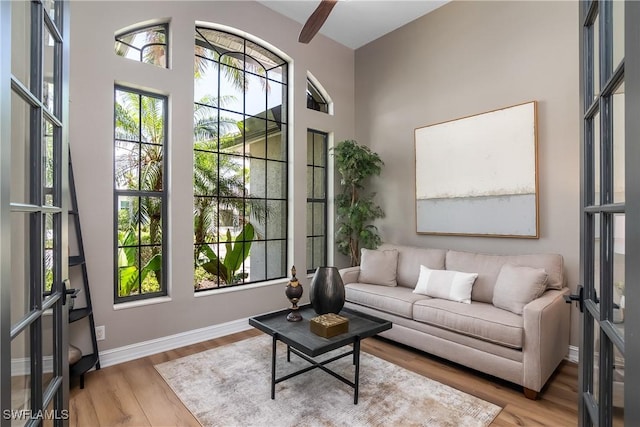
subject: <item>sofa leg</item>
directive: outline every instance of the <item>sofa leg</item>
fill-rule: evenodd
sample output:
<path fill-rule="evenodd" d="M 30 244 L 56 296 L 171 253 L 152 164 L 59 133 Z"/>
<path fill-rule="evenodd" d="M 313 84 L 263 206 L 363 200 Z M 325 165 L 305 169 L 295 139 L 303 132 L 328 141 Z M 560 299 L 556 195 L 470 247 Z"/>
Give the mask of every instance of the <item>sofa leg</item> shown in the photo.
<path fill-rule="evenodd" d="M 538 392 L 534 390 L 524 387 L 523 388 L 524 394 L 526 398 L 533 400 L 537 400 L 538 396 Z"/>

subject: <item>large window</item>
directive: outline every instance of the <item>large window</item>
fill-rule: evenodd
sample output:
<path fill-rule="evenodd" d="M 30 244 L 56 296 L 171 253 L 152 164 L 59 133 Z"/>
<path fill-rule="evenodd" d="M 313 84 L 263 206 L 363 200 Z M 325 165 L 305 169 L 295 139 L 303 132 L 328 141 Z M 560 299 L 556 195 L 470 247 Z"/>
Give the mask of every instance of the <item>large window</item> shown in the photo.
<path fill-rule="evenodd" d="M 288 169 L 287 104 L 287 63 L 277 55 L 255 43 L 235 35 L 198 26 L 195 33 L 194 98 L 194 278 L 196 290 L 233 286 L 287 277 L 287 173 Z"/>
<path fill-rule="evenodd" d="M 318 267 L 326 265 L 327 261 L 327 149 L 328 135 L 324 132 L 308 129 L 307 134 L 307 241 L 306 245 L 307 251 L 307 264 L 308 272 L 313 272 Z"/>
<path fill-rule="evenodd" d="M 114 195 L 116 226 L 115 232 L 116 250 L 116 268 L 115 301 L 119 302 L 162 295 L 166 295 L 165 259 L 166 255 L 166 192 L 167 172 L 166 145 L 167 101 L 166 97 L 117 86 L 115 90 L 115 130 L 114 165 L 115 187 Z"/>
<path fill-rule="evenodd" d="M 159 67 L 168 68 L 168 42 L 167 38 L 168 28 L 168 24 L 161 24 L 148 27 L 138 28 L 134 30 L 121 33 L 115 36 L 115 53 L 119 56 L 125 57 L 132 60 L 151 64 Z"/>

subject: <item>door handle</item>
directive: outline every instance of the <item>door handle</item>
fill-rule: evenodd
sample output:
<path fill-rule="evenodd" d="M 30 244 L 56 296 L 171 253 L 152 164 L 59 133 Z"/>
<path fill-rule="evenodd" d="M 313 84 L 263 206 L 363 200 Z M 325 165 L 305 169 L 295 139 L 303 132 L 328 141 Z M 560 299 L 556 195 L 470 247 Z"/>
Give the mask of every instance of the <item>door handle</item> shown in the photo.
<path fill-rule="evenodd" d="M 564 299 L 566 303 L 578 302 L 577 303 L 577 304 L 580 310 L 580 312 L 583 312 L 584 304 L 584 289 L 582 285 L 579 285 L 577 289 L 577 293 L 576 294 L 564 295 Z"/>
<path fill-rule="evenodd" d="M 66 305 L 67 295 L 69 295 L 73 298 L 75 298 L 78 292 L 78 289 L 70 288 L 68 287 L 70 283 L 69 279 L 64 279 L 61 284 L 63 297 L 62 300 L 62 305 Z"/>

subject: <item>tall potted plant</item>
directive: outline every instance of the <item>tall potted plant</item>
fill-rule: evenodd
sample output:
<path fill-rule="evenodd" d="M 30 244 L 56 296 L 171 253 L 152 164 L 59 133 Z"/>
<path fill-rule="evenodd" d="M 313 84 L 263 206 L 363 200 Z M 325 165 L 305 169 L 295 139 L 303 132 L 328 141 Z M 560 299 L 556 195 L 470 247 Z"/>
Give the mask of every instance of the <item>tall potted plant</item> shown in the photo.
<path fill-rule="evenodd" d="M 360 145 L 355 140 L 346 140 L 340 142 L 332 149 L 336 168 L 341 176 L 341 192 L 336 198 L 337 225 L 336 238 L 338 249 L 341 253 L 350 257 L 351 266 L 360 265 L 360 247 L 375 249 L 381 243 L 381 239 L 375 226 L 371 224 L 373 220 L 384 217 L 384 211 L 373 201 L 375 193 L 363 194 L 364 182 L 367 178 L 380 175 L 384 163 L 377 153 L 371 151 L 368 147 Z"/>

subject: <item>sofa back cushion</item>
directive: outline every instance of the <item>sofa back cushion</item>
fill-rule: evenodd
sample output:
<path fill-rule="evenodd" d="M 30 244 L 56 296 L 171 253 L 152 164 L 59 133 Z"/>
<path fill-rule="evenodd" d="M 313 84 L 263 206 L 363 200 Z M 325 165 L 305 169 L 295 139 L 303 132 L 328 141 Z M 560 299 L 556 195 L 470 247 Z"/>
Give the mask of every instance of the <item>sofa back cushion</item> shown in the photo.
<path fill-rule="evenodd" d="M 561 255 L 555 254 L 509 255 L 493 255 L 449 250 L 446 254 L 446 269 L 479 274 L 473 286 L 472 300 L 489 303 L 493 303 L 493 292 L 498 275 L 503 265 L 508 263 L 518 266 L 525 266 L 544 269 L 548 276 L 546 289 L 562 289 L 565 285 L 563 259 Z"/>
<path fill-rule="evenodd" d="M 397 267 L 398 251 L 394 249 L 376 250 L 361 248 L 361 259 L 359 281 L 365 283 L 386 286 L 396 286 Z"/>
<path fill-rule="evenodd" d="M 377 249 L 384 250 L 396 249 L 398 253 L 397 280 L 397 285 L 410 288 L 415 288 L 420 272 L 420 266 L 423 265 L 431 269 L 437 270 L 441 270 L 445 268 L 445 262 L 446 250 L 414 247 L 391 244 L 383 244 Z"/>
<path fill-rule="evenodd" d="M 548 275 L 544 269 L 525 266 L 515 266 L 511 264 L 504 264 L 497 278 L 494 289 L 493 302 L 494 306 L 510 311 L 516 314 L 522 314 L 525 305 L 542 295 L 546 288 L 546 284 Z"/>

